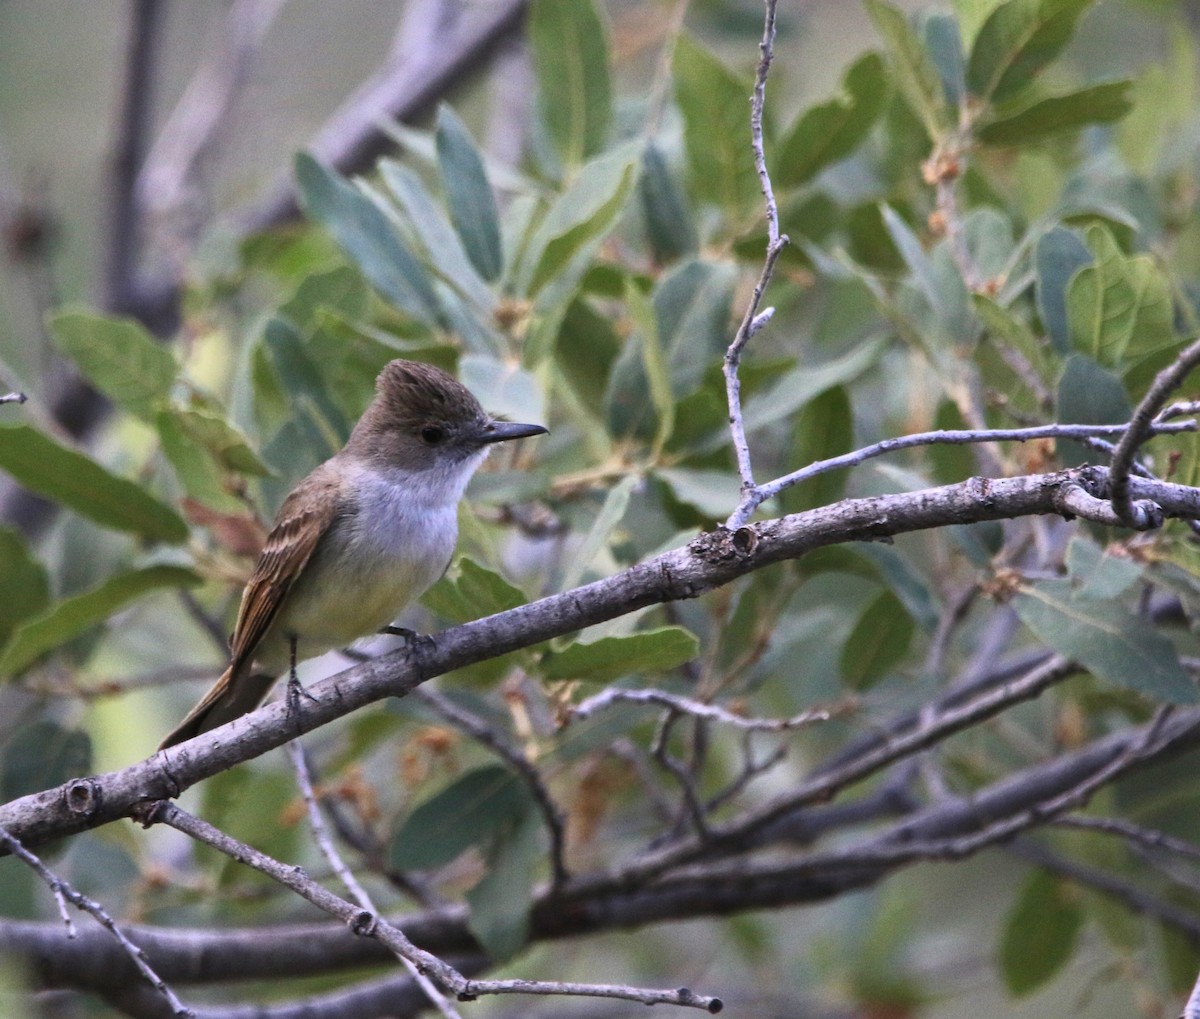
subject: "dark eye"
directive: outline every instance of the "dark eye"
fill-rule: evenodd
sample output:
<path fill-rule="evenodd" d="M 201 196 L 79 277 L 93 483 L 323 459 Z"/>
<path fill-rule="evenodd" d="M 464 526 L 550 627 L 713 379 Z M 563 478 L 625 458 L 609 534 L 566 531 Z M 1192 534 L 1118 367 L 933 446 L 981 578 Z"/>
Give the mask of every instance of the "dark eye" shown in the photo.
<path fill-rule="evenodd" d="M 435 445 L 441 442 L 445 437 L 445 431 L 442 427 L 435 425 L 427 425 L 422 428 L 420 435 L 423 441 L 429 445 Z"/>

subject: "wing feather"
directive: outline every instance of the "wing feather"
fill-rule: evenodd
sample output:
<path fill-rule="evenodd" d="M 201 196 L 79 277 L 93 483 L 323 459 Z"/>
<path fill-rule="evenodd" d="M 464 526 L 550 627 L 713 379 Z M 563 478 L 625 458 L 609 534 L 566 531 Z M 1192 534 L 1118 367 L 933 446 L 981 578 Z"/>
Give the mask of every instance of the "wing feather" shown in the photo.
<path fill-rule="evenodd" d="M 298 485 L 280 507 L 251 577 L 244 590 L 231 642 L 231 666 L 236 673 L 251 662 L 259 645 L 277 616 L 290 588 L 312 556 L 320 540 L 339 511 L 338 486 L 331 472 L 318 468 Z"/>

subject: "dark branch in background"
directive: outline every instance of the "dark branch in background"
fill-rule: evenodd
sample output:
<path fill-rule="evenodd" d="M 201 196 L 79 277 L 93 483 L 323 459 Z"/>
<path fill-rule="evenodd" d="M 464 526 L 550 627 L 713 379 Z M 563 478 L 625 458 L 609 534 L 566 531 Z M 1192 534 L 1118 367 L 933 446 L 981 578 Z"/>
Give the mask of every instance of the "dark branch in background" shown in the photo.
<path fill-rule="evenodd" d="M 174 308 L 149 307 L 141 303 L 138 287 L 139 263 L 145 225 L 137 194 L 137 177 L 150 146 L 152 113 L 156 91 L 156 70 L 166 5 L 159 0 L 132 0 L 129 50 L 127 54 L 117 141 L 112 164 L 101 303 L 105 309 L 114 313 L 134 313 L 159 336 L 172 331 L 178 323 Z"/>
<path fill-rule="evenodd" d="M 909 797 L 892 795 L 884 813 L 899 813 L 902 819 L 881 831 L 840 842 L 833 849 L 780 857 L 791 840 L 785 836 L 765 847 L 775 850 L 766 862 L 718 859 L 690 864 L 662 874 L 654 882 L 630 882 L 627 871 L 579 877 L 558 891 L 539 893 L 531 916 L 533 941 L 583 936 L 655 923 L 823 901 L 876 883 L 904 866 L 924 860 L 954 859 L 1007 843 L 1015 832 L 1050 819 L 1054 812 L 1072 809 L 1102 781 L 1110 781 L 1146 763 L 1200 745 L 1200 708 L 1191 708 L 1134 729 L 1103 737 L 1081 748 L 1013 773 L 965 797 L 948 797 L 922 807 Z M 126 934 L 145 951 L 160 976 L 174 983 L 213 983 L 286 977 L 297 971 L 334 973 L 389 961 L 391 954 L 380 945 L 352 935 L 344 926 L 323 924 L 241 932 L 130 927 Z M 50 923 L 0 922 L 0 950 L 26 961 L 42 987 L 86 987 L 102 992 L 126 986 L 133 975 L 128 955 L 88 931 L 76 942 L 69 941 L 60 926 Z M 468 928 L 466 908 L 458 905 L 393 920 L 417 946 L 444 958 L 476 957 L 478 948 Z M 1200 945 L 1196 920 L 1163 909 L 1155 914 Z M 817 808 L 846 811 L 828 833 L 851 830 L 863 817 L 848 808 Z M 405 1014 L 393 1002 L 392 1011 L 363 1009 L 361 1016 Z M 214 1016 L 276 1015 L 269 1012 L 212 1012 Z M 1113 893 L 1099 877 L 1088 883 Z M 360 987 L 364 996 L 375 981 Z"/>
<path fill-rule="evenodd" d="M 316 134 L 309 150 L 345 174 L 367 171 L 379 154 L 395 146 L 384 129 L 390 121 L 415 122 L 431 114 L 440 100 L 487 70 L 487 61 L 521 31 L 527 0 L 495 0 L 486 4 L 468 5 L 457 31 L 439 39 L 431 51 L 432 60 L 415 60 L 416 54 L 393 52 L 383 66 Z M 138 269 L 147 239 L 145 209 L 138 203 L 137 179 L 150 146 L 148 122 L 160 22 L 165 5 L 159 0 L 135 0 L 112 187 L 111 212 L 101 304 L 105 311 L 130 315 L 165 340 L 178 327 L 181 282 L 175 269 L 153 275 Z M 107 401 L 74 375 L 57 387 L 46 400 L 51 414 L 70 436 L 83 439 L 108 410 Z M 290 173 L 282 173 L 261 202 L 235 216 L 235 233 L 244 236 L 297 219 L 299 211 Z M 42 533 L 58 511 L 58 507 L 11 485 L 0 497 L 0 517 L 32 535 Z M 410 4 L 414 10 L 431 11 L 427 2 Z M 420 64 L 421 75 L 411 73 L 413 64 Z"/>

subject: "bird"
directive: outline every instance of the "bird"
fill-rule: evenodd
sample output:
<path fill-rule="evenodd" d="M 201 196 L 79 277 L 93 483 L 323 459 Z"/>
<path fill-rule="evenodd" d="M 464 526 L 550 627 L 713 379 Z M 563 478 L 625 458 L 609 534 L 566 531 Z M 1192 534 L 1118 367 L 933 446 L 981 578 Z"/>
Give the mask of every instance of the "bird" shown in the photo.
<path fill-rule="evenodd" d="M 285 669 L 294 677 L 295 664 L 384 629 L 447 570 L 457 541 L 457 508 L 470 479 L 495 443 L 548 433 L 543 425 L 508 422 L 488 415 L 476 397 L 452 375 L 427 363 L 398 359 L 388 363 L 377 376 L 375 395 L 352 431 L 344 447 L 302 479 L 282 502 L 243 594 L 231 639 L 229 664 L 215 684 L 160 744 L 160 751 L 218 727 L 256 708 Z"/>

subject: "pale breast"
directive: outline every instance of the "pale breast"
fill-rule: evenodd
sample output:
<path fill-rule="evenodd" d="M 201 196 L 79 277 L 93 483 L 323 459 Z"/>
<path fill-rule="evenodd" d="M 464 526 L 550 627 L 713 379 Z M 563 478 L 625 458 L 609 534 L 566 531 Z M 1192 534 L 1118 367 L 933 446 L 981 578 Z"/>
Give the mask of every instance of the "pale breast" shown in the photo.
<path fill-rule="evenodd" d="M 459 492 L 438 492 L 407 477 L 381 476 L 365 471 L 355 479 L 357 496 L 334 521 L 288 596 L 280 614 L 255 658 L 263 667 L 281 670 L 287 666 L 287 635 L 298 634 L 300 658 L 307 658 L 350 643 L 387 625 L 441 576 L 450 560 L 457 538 L 457 504 Z M 451 494 L 454 501 L 447 502 L 444 495 Z"/>

